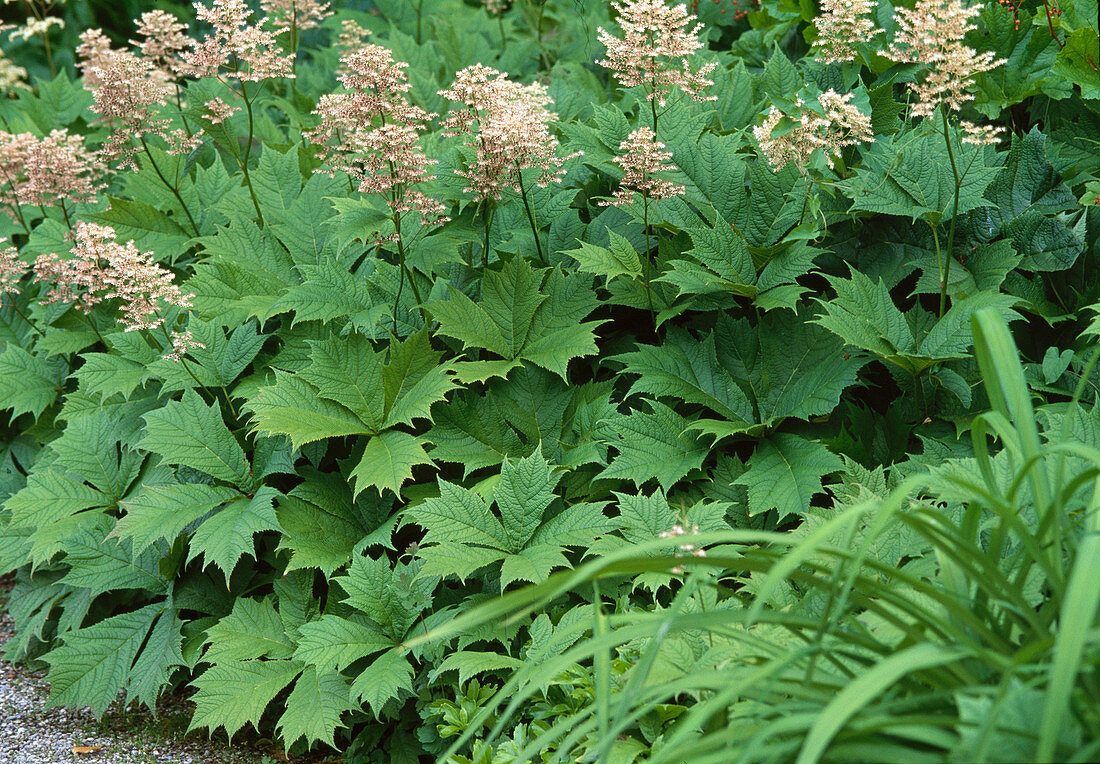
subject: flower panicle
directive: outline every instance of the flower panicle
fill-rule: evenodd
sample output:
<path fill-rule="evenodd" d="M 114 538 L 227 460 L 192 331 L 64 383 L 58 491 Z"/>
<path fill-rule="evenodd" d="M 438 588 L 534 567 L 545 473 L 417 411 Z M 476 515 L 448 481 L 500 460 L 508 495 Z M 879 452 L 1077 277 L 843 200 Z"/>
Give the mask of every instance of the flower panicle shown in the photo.
<path fill-rule="evenodd" d="M 623 34 L 621 38 L 602 28 L 598 28 L 598 39 L 606 48 L 606 57 L 598 63 L 612 71 L 623 87 L 643 86 L 648 92 L 648 98 L 663 106 L 674 88 L 678 88 L 694 100 L 701 101 L 716 100 L 716 96 L 701 93 L 714 82 L 706 76 L 718 66 L 709 62 L 693 72 L 689 60 L 704 45 L 699 39 L 701 24 L 691 25 L 696 19 L 683 3 L 670 6 L 663 0 L 625 0 L 611 4 L 618 14 L 618 22 Z"/>
<path fill-rule="evenodd" d="M 64 129 L 59 129 L 40 139 L 30 133 L 12 134 L 0 132 L 0 205 L 4 206 L 15 221 L 19 219 L 18 209 L 21 205 L 52 206 L 93 201 L 105 185 L 102 180 L 106 167 L 97 153 L 86 149 L 81 136 L 70 134 Z"/>
<path fill-rule="evenodd" d="M 260 5 L 262 11 L 266 13 L 277 33 L 295 28 L 300 31 L 318 27 L 323 20 L 333 15 L 328 2 L 319 2 L 315 0 L 261 0 Z"/>
<path fill-rule="evenodd" d="M 612 160 L 624 170 L 620 186 L 610 199 L 600 201 L 599 206 L 631 206 L 635 194 L 652 201 L 676 197 L 686 192 L 684 186 L 662 178 L 659 174 L 676 170 L 675 166 L 665 163 L 672 158 L 672 153 L 665 150 L 665 144 L 658 140 L 650 127 L 640 127 L 632 132 L 620 145 L 620 154 Z"/>
<path fill-rule="evenodd" d="M 142 14 L 138 21 L 136 30 L 141 40 L 131 40 L 131 45 L 136 46 L 142 57 L 149 60 L 157 70 L 161 72 L 166 80 L 173 81 L 186 74 L 187 70 L 183 56 L 193 43 L 192 39 L 187 35 L 188 25 L 179 21 L 174 15 L 162 10 L 154 10 Z"/>
<path fill-rule="evenodd" d="M 855 60 L 857 44 L 867 42 L 883 32 L 875 23 L 872 17 L 878 4 L 872 0 L 821 0 L 820 13 L 814 22 L 819 37 L 812 43 L 818 58 L 824 63 L 850 62 Z"/>
<path fill-rule="evenodd" d="M 389 49 L 373 44 L 363 44 L 343 53 L 339 78 L 345 92 L 323 95 L 314 113 L 322 118 L 317 127 L 305 134 L 308 139 L 319 146 L 324 173 L 344 172 L 356 183 L 359 191 L 384 195 L 395 215 L 416 214 L 424 226 L 445 222 L 445 205 L 418 190 L 417 186 L 435 177 L 430 168 L 437 163 L 426 156 L 419 140 L 431 115 L 409 102 L 405 94 L 409 89 L 404 63 L 395 61 Z"/>
<path fill-rule="evenodd" d="M 132 240 L 123 246 L 117 242 L 115 229 L 81 221 L 75 228 L 71 258 L 63 259 L 53 252 L 39 255 L 33 266 L 35 280 L 51 284 L 44 303 L 69 302 L 86 313 L 106 299 L 120 299 L 120 321 L 126 331 L 155 329 L 163 324 L 162 306 L 190 307 L 194 294 L 184 294 L 174 280 L 174 274 L 156 263 L 151 252 L 140 252 Z"/>
<path fill-rule="evenodd" d="M 0 296 L 6 293 L 16 294 L 20 292 L 20 281 L 29 271 L 27 264 L 20 258 L 16 247 L 9 245 L 0 247 Z M 0 240 L 1 245 L 6 240 Z"/>
<path fill-rule="evenodd" d="M 916 116 L 930 117 L 939 105 L 956 112 L 975 97 L 970 91 L 978 74 L 989 71 L 1006 63 L 1004 59 L 996 59 L 992 51 L 979 52 L 964 43 L 965 34 L 978 28 L 972 21 L 981 11 L 982 5 L 965 6 L 961 0 L 918 0 L 913 9 L 898 6 L 895 17 L 898 28 L 893 41 L 883 55 L 897 63 L 915 63 L 925 65 L 927 73 L 923 81 L 911 83 L 910 87 L 919 99 L 911 111 Z"/>
<path fill-rule="evenodd" d="M 550 131 L 549 124 L 558 118 L 549 108 L 551 100 L 545 87 L 538 83 L 526 84 L 516 83 L 496 69 L 477 64 L 458 72 L 450 88 L 439 91 L 440 95 L 463 106 L 449 112 L 443 120 L 445 135 L 467 135 L 467 145 L 475 150 L 475 158 L 472 166 L 455 172 L 470 181 L 466 191 L 474 194 L 476 200 L 499 199 L 506 189 L 522 192 L 522 174 L 524 170 L 538 170 L 533 182 L 540 188 L 561 181 L 565 174 L 564 163 L 580 154 L 558 155 L 559 141 Z"/>
<path fill-rule="evenodd" d="M 158 69 L 153 59 L 138 55 L 130 51 L 112 49 L 102 30 L 94 29 L 81 34 L 82 44 L 77 51 L 85 87 L 94 94 L 91 110 L 99 116 L 101 121 L 114 127 L 104 144 L 103 151 L 108 160 L 121 160 L 121 166 L 136 168 L 136 144 L 147 134 L 159 135 L 167 140 L 170 121 L 159 116 L 159 110 L 166 105 L 170 90 L 169 79 L 162 70 Z"/>
<path fill-rule="evenodd" d="M 269 78 L 292 77 L 292 57 L 280 52 L 276 39 L 277 33 L 263 29 L 265 19 L 258 24 L 250 24 L 252 13 L 245 0 L 213 0 L 209 7 L 198 1 L 194 3 L 197 19 L 209 23 L 213 29 L 205 39 L 194 43 L 184 56 L 190 74 L 197 77 L 218 76 L 224 68 L 232 67 L 231 77 L 243 81 L 257 82 Z"/>
<path fill-rule="evenodd" d="M 835 164 L 834 158 L 846 147 L 874 141 L 874 136 L 870 117 L 862 112 L 851 102 L 853 94 L 840 94 L 831 89 L 818 96 L 819 110 L 810 108 L 800 96 L 796 101 L 798 115 L 793 118 L 794 126 L 778 135 L 773 135 L 786 115 L 773 106 L 765 116 L 763 123 L 752 130 L 762 152 L 772 167 L 777 170 L 792 162 L 803 171 L 816 150 L 820 150 L 824 153 L 828 167 L 833 168 Z"/>

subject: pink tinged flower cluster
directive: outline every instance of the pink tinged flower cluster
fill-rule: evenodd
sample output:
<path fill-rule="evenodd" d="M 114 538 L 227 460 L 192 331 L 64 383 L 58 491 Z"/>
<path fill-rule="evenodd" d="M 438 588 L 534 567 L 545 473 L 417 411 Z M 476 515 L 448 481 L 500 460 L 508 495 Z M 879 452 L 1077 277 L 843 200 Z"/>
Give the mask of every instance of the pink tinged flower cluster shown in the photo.
<path fill-rule="evenodd" d="M 164 320 L 160 312 L 165 306 L 190 307 L 193 295 L 183 294 L 175 283 L 173 274 L 156 263 L 151 252 L 139 252 L 132 241 L 124 245 L 117 244 L 115 231 L 110 227 L 80 222 L 74 231 L 75 243 L 71 251 L 72 258 L 64 259 L 53 253 L 39 255 L 33 267 L 36 280 L 52 284 L 44 303 L 69 302 L 87 313 L 103 300 L 120 299 L 120 320 L 126 331 L 158 328 Z"/>
<path fill-rule="evenodd" d="M 197 18 L 210 24 L 214 30 L 203 40 L 197 43 L 183 56 L 192 75 L 199 77 L 216 76 L 225 68 L 232 67 L 231 76 L 242 81 L 258 81 L 271 78 L 292 76 L 292 58 L 279 52 L 275 33 L 263 29 L 264 19 L 257 24 L 249 24 L 251 13 L 245 0 L 214 0 L 209 8 L 200 2 L 195 3 Z"/>
<path fill-rule="evenodd" d="M 846 62 L 855 60 L 855 45 L 867 42 L 884 31 L 876 27 L 872 17 L 877 7 L 877 3 L 870 0 L 821 0 L 820 11 L 814 22 L 818 35 L 813 45 L 818 58 L 824 63 Z"/>
<path fill-rule="evenodd" d="M 80 66 L 84 75 L 85 87 L 92 91 L 94 101 L 91 110 L 114 129 L 102 148 L 109 159 L 121 159 L 123 166 L 135 166 L 136 145 L 148 134 L 160 135 L 167 140 L 169 120 L 159 117 L 159 109 L 165 105 L 170 91 L 166 78 L 151 59 L 134 55 L 131 51 L 111 50 L 100 30 L 89 30 L 82 35 L 83 45 L 77 50 L 82 59 Z"/>
<path fill-rule="evenodd" d="M 0 201 L 14 218 L 18 217 L 17 209 L 21 205 L 53 206 L 64 202 L 79 203 L 92 201 L 103 187 L 102 178 L 106 168 L 95 153 L 86 150 L 81 136 L 68 134 L 67 130 L 55 130 L 40 140 L 30 133 L 14 135 L 0 132 Z"/>
<path fill-rule="evenodd" d="M 415 188 L 435 176 L 430 169 L 436 162 L 426 156 L 418 140 L 430 115 L 408 101 L 405 94 L 410 87 L 405 74 L 406 63 L 394 61 L 391 51 L 381 46 L 368 44 L 345 53 L 341 59 L 340 80 L 346 92 L 324 95 L 314 113 L 321 117 L 320 125 L 306 134 L 308 139 L 321 147 L 320 154 L 328 173 L 343 172 L 356 181 L 361 192 L 380 194 L 386 198 L 392 210 L 399 215 L 415 213 L 425 225 L 444 221 L 445 206 Z"/>
<path fill-rule="evenodd" d="M 183 331 L 172 331 L 171 336 L 172 349 L 163 356 L 164 360 L 175 362 L 181 362 L 183 358 L 190 350 L 198 348 L 205 348 L 204 344 L 196 340 L 190 330 Z"/>
<path fill-rule="evenodd" d="M 183 55 L 194 42 L 187 34 L 188 26 L 166 11 L 154 10 L 142 14 L 137 24 L 137 32 L 142 41 L 131 40 L 131 44 L 137 46 L 142 57 L 152 62 L 153 66 L 162 73 L 167 80 L 175 80 L 187 73 Z"/>
<path fill-rule="evenodd" d="M 467 145 L 475 150 L 475 158 L 472 166 L 455 172 L 470 181 L 466 191 L 474 194 L 476 200 L 499 199 L 507 188 L 522 193 L 522 174 L 524 170 L 538 170 L 533 182 L 540 187 L 561 181 L 565 173 L 564 163 L 581 153 L 558 156 L 559 140 L 550 132 L 549 125 L 558 116 L 547 108 L 552 103 L 544 85 L 534 83 L 526 85 L 514 82 L 497 70 L 478 64 L 458 72 L 452 86 L 439 94 L 464 106 L 446 115 L 443 125 L 448 135 L 467 135 Z"/>
<path fill-rule="evenodd" d="M 975 76 L 1006 63 L 988 51 L 980 53 L 964 43 L 966 33 L 977 28 L 971 21 L 981 12 L 982 4 L 967 7 L 959 0 L 918 0 L 914 8 L 897 7 L 895 18 L 898 28 L 893 42 L 883 55 L 898 63 L 915 63 L 923 65 L 927 72 L 923 81 L 909 84 L 919 101 L 911 111 L 916 116 L 931 116 L 939 105 L 956 112 L 974 97 L 970 92 L 975 83 Z"/>
<path fill-rule="evenodd" d="M 874 136 L 870 116 L 863 114 L 851 102 L 853 94 L 840 94 L 833 90 L 829 90 L 819 96 L 820 111 L 811 108 L 800 98 L 795 101 L 800 113 L 793 118 L 795 125 L 775 136 L 775 130 L 787 116 L 774 107 L 770 109 L 762 124 L 754 128 L 753 132 L 762 152 L 773 167 L 778 170 L 793 162 L 800 170 L 805 168 L 815 151 L 822 150 L 829 168 L 834 167 L 834 157 L 846 147 L 874 141 Z"/>
<path fill-rule="evenodd" d="M 241 110 L 242 107 L 227 105 L 220 97 L 208 100 L 205 104 L 208 115 L 209 121 L 214 124 L 220 124 L 237 112 Z"/>
<path fill-rule="evenodd" d="M 19 284 L 22 278 L 28 271 L 27 265 L 19 258 L 17 249 L 13 246 L 0 247 L 0 296 L 6 293 L 16 294 L 20 292 Z"/>
<path fill-rule="evenodd" d="M 333 15 L 328 2 L 321 3 L 316 0 L 261 0 L 260 6 L 264 13 L 268 14 L 274 28 L 280 32 L 294 28 L 300 31 L 318 27 L 323 20 Z"/>
<path fill-rule="evenodd" d="M 665 144 L 655 139 L 655 135 L 650 127 L 642 127 L 633 131 L 620 145 L 621 154 L 612 160 L 624 170 L 620 186 L 611 199 L 599 202 L 600 206 L 631 206 L 635 194 L 640 194 L 644 199 L 652 201 L 676 197 L 684 193 L 684 186 L 661 178 L 659 174 L 674 171 L 675 167 L 665 163 L 672 158 L 672 153 L 665 150 Z"/>
<path fill-rule="evenodd" d="M 718 66 L 709 62 L 696 71 L 691 70 L 690 59 L 704 45 L 699 39 L 700 25 L 688 28 L 696 20 L 683 3 L 670 6 L 663 0 L 625 0 L 611 4 L 618 14 L 618 22 L 623 34 L 620 38 L 602 28 L 598 28 L 598 38 L 606 49 L 606 58 L 598 63 L 613 72 L 623 87 L 643 86 L 648 92 L 648 98 L 664 105 L 674 88 L 678 88 L 697 101 L 715 100 L 717 96 L 702 96 L 701 91 L 714 83 L 706 76 Z"/>

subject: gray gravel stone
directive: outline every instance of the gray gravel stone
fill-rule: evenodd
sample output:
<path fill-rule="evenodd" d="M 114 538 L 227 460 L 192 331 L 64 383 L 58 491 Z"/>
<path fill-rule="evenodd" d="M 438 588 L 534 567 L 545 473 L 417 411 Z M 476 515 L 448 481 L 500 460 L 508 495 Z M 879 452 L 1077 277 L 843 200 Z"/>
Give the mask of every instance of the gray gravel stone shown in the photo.
<path fill-rule="evenodd" d="M 199 737 L 187 738 L 156 736 L 141 722 L 149 717 L 147 712 L 114 708 L 108 711 L 106 724 L 99 724 L 89 709 L 46 708 L 49 686 L 40 672 L 33 672 L 0 660 L 0 764 L 215 764 L 258 764 L 262 758 L 251 750 L 222 748 Z M 0 613 L 0 646 L 11 636 L 11 621 L 6 613 Z M 79 753 L 81 748 L 94 750 Z"/>

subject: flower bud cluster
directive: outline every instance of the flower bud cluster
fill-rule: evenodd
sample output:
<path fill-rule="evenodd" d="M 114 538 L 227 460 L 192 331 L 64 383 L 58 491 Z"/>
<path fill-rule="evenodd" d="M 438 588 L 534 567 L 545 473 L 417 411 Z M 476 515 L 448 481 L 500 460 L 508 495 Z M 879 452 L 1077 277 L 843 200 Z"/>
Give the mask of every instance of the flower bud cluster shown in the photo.
<path fill-rule="evenodd" d="M 261 0 L 260 7 L 267 14 L 273 27 L 279 32 L 295 29 L 299 31 L 311 29 L 318 27 L 322 21 L 332 15 L 329 2 L 322 3 L 315 0 Z"/>
<path fill-rule="evenodd" d="M 977 74 L 989 71 L 1005 63 L 988 51 L 980 53 L 963 42 L 966 33 L 977 28 L 971 21 L 981 12 L 982 5 L 966 6 L 959 0 L 918 0 L 913 9 L 897 6 L 895 18 L 898 28 L 893 42 L 883 54 L 897 63 L 915 63 L 925 65 L 927 73 L 923 81 L 909 84 L 919 100 L 912 110 L 914 116 L 931 116 L 939 105 L 956 112 L 974 97 L 970 92 Z"/>
<path fill-rule="evenodd" d="M 855 45 L 862 42 L 867 42 L 883 32 L 871 17 L 876 9 L 877 3 L 872 0 L 821 0 L 820 13 L 814 21 L 818 36 L 813 45 L 819 59 L 824 63 L 850 62 L 855 60 Z"/>
<path fill-rule="evenodd" d="M 0 249 L 0 296 L 6 293 L 18 294 L 20 290 L 19 282 L 28 271 L 27 265 L 19 258 L 17 249 L 10 245 Z"/>
<path fill-rule="evenodd" d="M 404 72 L 408 65 L 394 60 L 391 52 L 382 46 L 366 44 L 342 55 L 340 79 L 346 92 L 323 95 L 314 113 L 321 117 L 321 123 L 305 136 L 321 148 L 320 155 L 328 173 L 343 172 L 357 182 L 359 191 L 383 195 L 396 215 L 417 214 L 424 225 L 445 221 L 444 205 L 415 187 L 435 177 L 430 169 L 436 162 L 427 157 L 419 143 L 420 136 L 430 115 L 408 101 L 405 94 L 410 87 Z"/>
<path fill-rule="evenodd" d="M 279 52 L 276 39 L 276 33 L 263 29 L 266 19 L 257 24 L 248 23 L 252 14 L 245 0 L 214 0 L 209 8 L 200 2 L 195 3 L 197 18 L 210 24 L 214 29 L 203 41 L 195 42 L 184 58 L 193 76 L 219 76 L 223 68 L 230 68 L 232 77 L 243 81 L 258 81 L 270 78 L 292 76 L 292 57 Z"/>

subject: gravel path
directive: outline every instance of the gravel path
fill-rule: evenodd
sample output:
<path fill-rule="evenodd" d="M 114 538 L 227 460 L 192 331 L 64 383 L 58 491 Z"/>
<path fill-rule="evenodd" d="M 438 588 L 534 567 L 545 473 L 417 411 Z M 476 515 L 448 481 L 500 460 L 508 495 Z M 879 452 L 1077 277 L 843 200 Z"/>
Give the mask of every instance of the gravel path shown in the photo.
<path fill-rule="evenodd" d="M 260 764 L 263 757 L 254 751 L 242 748 L 230 748 L 207 742 L 199 736 L 183 738 L 175 730 L 186 729 L 185 708 L 169 709 L 156 718 L 147 712 L 111 709 L 100 723 L 87 709 L 45 708 L 49 687 L 41 672 L 32 672 L 0 659 L 0 764 Z M 7 614 L 0 612 L 0 646 L 11 636 L 11 621 Z"/>

